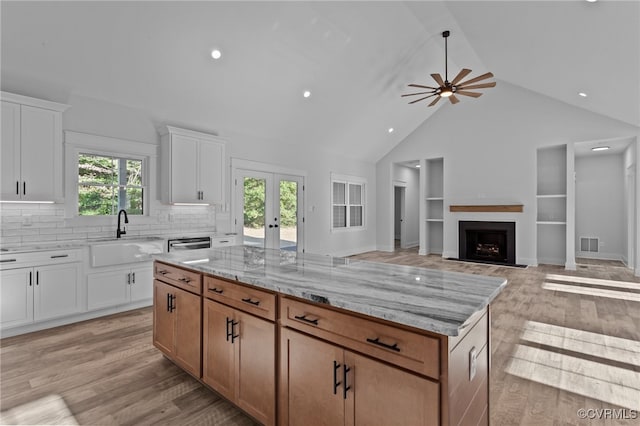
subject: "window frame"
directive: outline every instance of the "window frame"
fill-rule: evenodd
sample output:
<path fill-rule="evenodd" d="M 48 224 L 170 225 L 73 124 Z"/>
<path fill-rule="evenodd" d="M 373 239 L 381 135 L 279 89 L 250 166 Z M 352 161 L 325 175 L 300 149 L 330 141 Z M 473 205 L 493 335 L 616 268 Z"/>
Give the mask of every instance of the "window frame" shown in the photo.
<path fill-rule="evenodd" d="M 134 216 L 137 223 L 150 223 L 152 211 L 151 195 L 155 190 L 154 180 L 150 178 L 155 175 L 157 163 L 157 154 L 158 146 L 153 144 L 94 135 L 65 130 L 65 218 L 70 225 L 109 225 L 115 222 L 117 214 L 113 215 L 84 216 L 78 214 L 79 202 L 78 192 L 79 184 L 79 155 L 83 154 L 122 158 L 142 161 L 142 172 L 141 176 L 143 192 L 143 214 Z"/>
<path fill-rule="evenodd" d="M 362 177 L 343 175 L 331 173 L 330 184 L 330 232 L 351 232 L 365 230 L 367 225 L 366 214 L 368 209 L 366 192 L 367 188 L 367 181 Z M 345 227 L 334 227 L 334 206 L 345 206 Z M 334 203 L 334 183 L 345 184 L 345 203 Z M 361 219 L 362 225 L 351 225 L 351 207 L 362 207 L 362 212 Z M 349 185 L 355 185 L 360 186 L 360 203 L 356 204 L 351 203 Z"/>
<path fill-rule="evenodd" d="M 122 188 L 137 188 L 142 189 L 142 214 L 136 214 L 128 212 L 128 214 L 136 217 L 147 216 L 148 205 L 145 201 L 145 196 L 148 189 L 146 184 L 147 180 L 145 174 L 147 162 L 144 157 L 141 157 L 129 155 L 114 155 L 100 154 L 93 152 L 82 151 L 77 154 L 76 159 L 79 160 L 80 155 L 93 156 L 128 161 L 140 161 L 141 173 L 140 175 L 141 185 L 128 185 L 110 184 L 88 183 L 80 183 L 78 175 L 78 185 L 75 187 L 78 194 L 80 186 L 111 188 L 117 189 Z M 79 217 L 100 217 L 115 216 L 120 209 L 119 205 L 116 209 L 116 213 L 112 215 L 83 215 L 79 214 L 79 200 L 76 204 L 76 215 Z M 79 161 L 76 169 L 79 173 Z"/>

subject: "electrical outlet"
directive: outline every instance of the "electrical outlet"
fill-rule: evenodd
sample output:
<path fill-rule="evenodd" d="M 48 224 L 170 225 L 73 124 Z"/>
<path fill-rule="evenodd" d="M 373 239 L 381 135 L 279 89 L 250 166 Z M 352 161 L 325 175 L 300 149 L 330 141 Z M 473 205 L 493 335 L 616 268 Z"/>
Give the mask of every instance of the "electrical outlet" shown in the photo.
<path fill-rule="evenodd" d="M 469 353 L 469 381 L 472 381 L 476 374 L 477 370 L 477 351 L 475 347 L 472 347 L 472 348 Z"/>
<path fill-rule="evenodd" d="M 23 217 L 22 226 L 23 226 L 27 227 L 32 226 L 32 215 L 30 214 L 25 214 L 21 217 Z"/>

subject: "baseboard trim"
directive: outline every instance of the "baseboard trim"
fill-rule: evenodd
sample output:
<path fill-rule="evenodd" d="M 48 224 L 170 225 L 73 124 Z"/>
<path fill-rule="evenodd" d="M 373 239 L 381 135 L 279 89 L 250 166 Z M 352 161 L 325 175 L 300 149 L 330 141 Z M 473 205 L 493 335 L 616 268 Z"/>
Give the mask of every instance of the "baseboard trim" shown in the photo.
<path fill-rule="evenodd" d="M 368 246 L 362 248 L 340 251 L 334 252 L 329 254 L 330 256 L 337 257 L 346 257 L 373 251 L 393 251 L 393 249 L 389 250 L 383 250 L 375 246 Z"/>

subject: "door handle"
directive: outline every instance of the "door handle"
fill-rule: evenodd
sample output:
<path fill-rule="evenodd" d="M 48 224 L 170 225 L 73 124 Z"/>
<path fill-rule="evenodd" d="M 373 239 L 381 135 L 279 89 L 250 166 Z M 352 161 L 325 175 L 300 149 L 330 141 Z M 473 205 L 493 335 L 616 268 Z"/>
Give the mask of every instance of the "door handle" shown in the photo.
<path fill-rule="evenodd" d="M 273 225 L 270 225 L 267 227 L 272 228 L 273 228 Z"/>
<path fill-rule="evenodd" d="M 132 283 L 135 284 L 135 272 L 134 272 L 130 275 L 132 275 Z"/>
<path fill-rule="evenodd" d="M 129 284 L 130 286 L 131 282 L 131 275 L 129 272 L 127 275 L 127 284 Z"/>
<path fill-rule="evenodd" d="M 233 333 L 231 332 L 230 331 L 229 326 L 232 322 L 232 320 L 227 317 L 226 318 L 226 341 L 230 341 L 229 340 Z"/>
<path fill-rule="evenodd" d="M 32 271 L 30 271 L 29 274 L 29 286 L 32 286 Z"/>
<path fill-rule="evenodd" d="M 345 363 L 343 366 L 343 398 L 346 399 L 347 397 L 347 391 L 351 389 L 351 388 L 352 387 L 347 385 L 348 372 L 351 371 L 351 367 L 350 369 Z"/>
<path fill-rule="evenodd" d="M 23 195 L 26 195 L 26 181 L 23 181 Z"/>
<path fill-rule="evenodd" d="M 276 228 L 278 228 L 278 225 L 276 224 L 273 226 Z"/>
<path fill-rule="evenodd" d="M 167 312 L 171 312 L 171 297 L 170 293 L 167 293 Z"/>
<path fill-rule="evenodd" d="M 239 324 L 239 322 L 237 321 L 233 321 L 232 319 L 231 326 L 231 343 L 233 344 L 235 340 L 235 339 L 239 337 L 239 334 L 236 335 L 235 332 L 235 326 Z"/>
<path fill-rule="evenodd" d="M 337 390 L 338 386 L 343 382 L 338 382 L 337 379 L 338 370 L 341 366 L 338 362 L 334 360 L 333 363 L 333 387 L 334 387 L 333 391 L 334 395 L 337 395 Z"/>
<path fill-rule="evenodd" d="M 16 181 L 16 195 L 19 195 L 19 181 Z"/>
<path fill-rule="evenodd" d="M 39 271 L 36 271 L 36 285 L 39 285 Z"/>

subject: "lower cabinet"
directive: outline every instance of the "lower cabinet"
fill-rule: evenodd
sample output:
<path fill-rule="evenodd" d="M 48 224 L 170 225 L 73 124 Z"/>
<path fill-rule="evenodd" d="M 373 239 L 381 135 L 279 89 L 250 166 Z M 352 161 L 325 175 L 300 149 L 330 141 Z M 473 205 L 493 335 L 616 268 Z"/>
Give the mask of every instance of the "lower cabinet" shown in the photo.
<path fill-rule="evenodd" d="M 0 310 L 0 328 L 15 327 L 32 323 L 36 321 L 43 321 L 77 313 L 83 310 L 80 294 L 80 263 L 68 263 L 62 264 L 4 270 L 0 272 L 1 287 Z"/>
<path fill-rule="evenodd" d="M 129 267 L 115 270 L 111 270 L 104 272 L 97 272 L 88 274 L 88 284 L 87 293 L 89 310 L 105 308 L 141 301 L 147 299 L 152 299 L 153 295 L 153 266 L 150 264 L 133 268 Z"/>
<path fill-rule="evenodd" d="M 201 317 L 202 311 L 201 296 L 157 280 L 153 280 L 154 298 L 153 344 L 186 371 L 199 379 L 201 376 Z"/>
<path fill-rule="evenodd" d="M 378 425 L 382 426 L 403 425 L 438 425 L 440 420 L 439 411 L 439 384 L 433 381 L 357 354 L 334 345 L 289 329 L 282 328 L 281 333 L 280 370 L 280 425 Z"/>
<path fill-rule="evenodd" d="M 275 425 L 275 324 L 271 322 L 211 300 L 203 299 L 203 381 L 264 425 Z"/>

